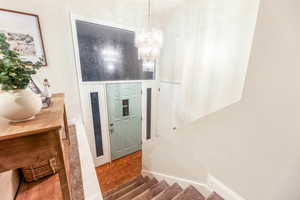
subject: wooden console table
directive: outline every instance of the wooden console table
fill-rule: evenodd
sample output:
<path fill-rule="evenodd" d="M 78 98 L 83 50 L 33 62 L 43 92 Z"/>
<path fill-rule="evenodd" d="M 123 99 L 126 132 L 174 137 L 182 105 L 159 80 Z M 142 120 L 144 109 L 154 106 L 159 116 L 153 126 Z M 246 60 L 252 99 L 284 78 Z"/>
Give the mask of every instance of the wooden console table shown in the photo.
<path fill-rule="evenodd" d="M 35 119 L 25 122 L 13 123 L 4 122 L 0 123 L 0 173 L 9 170 L 31 166 L 32 164 L 37 163 L 43 160 L 48 160 L 54 157 L 57 159 L 57 166 L 63 195 L 65 200 L 70 200 L 71 196 L 67 173 L 65 158 L 63 151 L 62 139 L 66 139 L 69 140 L 69 135 L 64 103 L 64 94 L 55 94 L 52 99 L 52 103 L 50 107 L 41 111 L 36 117 Z"/>

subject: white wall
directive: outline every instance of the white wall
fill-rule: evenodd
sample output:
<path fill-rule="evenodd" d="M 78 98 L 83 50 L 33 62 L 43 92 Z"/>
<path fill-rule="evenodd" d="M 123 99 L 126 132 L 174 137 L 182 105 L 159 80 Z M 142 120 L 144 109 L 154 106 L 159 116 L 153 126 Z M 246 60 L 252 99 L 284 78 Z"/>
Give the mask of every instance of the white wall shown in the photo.
<path fill-rule="evenodd" d="M 241 99 L 248 63 L 254 30 L 258 8 L 259 0 L 229 0 L 225 1 L 215 0 L 185 0 L 178 6 L 161 17 L 166 16 L 163 27 L 165 40 L 160 61 L 160 75 L 161 81 L 168 81 L 179 83 L 173 87 L 172 95 L 162 94 L 162 98 L 168 98 L 164 101 L 172 102 L 173 116 L 159 118 L 160 124 L 167 124 L 172 117 L 174 126 L 181 127 L 198 119 L 203 116 L 236 102 Z M 163 116 L 166 114 L 162 113 L 158 116 Z M 164 82 L 162 88 L 166 87 Z M 167 93 L 170 93 L 170 89 L 168 89 Z M 163 89 L 161 93 L 166 92 Z M 166 104 L 161 106 L 165 108 Z M 167 129 L 167 127 L 158 129 Z"/>
<path fill-rule="evenodd" d="M 17 171 L 6 171 L 8 172 L 1 173 L 0 176 L 0 191 L 1 199 L 8 200 L 13 200 L 14 198 L 19 185 L 19 176 Z"/>
<path fill-rule="evenodd" d="M 72 38 L 70 19 L 70 11 L 83 17 L 98 19 L 98 20 L 130 27 L 143 27 L 146 17 L 147 5 L 146 0 L 127 0 L 125 1 L 111 0 L 26 0 L 22 1 L 18 0 L 0 0 L 0 7 L 2 8 L 26 12 L 33 13 L 39 15 L 48 63 L 49 65 L 38 72 L 36 78 L 41 81 L 45 78 L 49 78 L 52 92 L 62 92 L 66 94 L 66 107 L 69 119 L 73 119 L 81 117 L 81 111 L 79 93 L 77 86 L 77 73 L 76 75 Z M 9 182 L 18 178 L 10 176 L 12 172 L 7 172 L 7 174 L 1 174 L 0 178 Z M 3 185 L 1 181 L 0 188 L 0 196 L 7 195 L 3 191 L 10 191 L 10 185 Z M 155 3 L 155 9 L 160 7 L 161 2 L 157 0 L 153 2 Z M 170 4 L 166 3 L 163 7 L 168 8 Z"/>
<path fill-rule="evenodd" d="M 73 51 L 71 28 L 69 14 L 72 12 L 80 16 L 94 18 L 100 20 L 131 27 L 142 27 L 145 21 L 145 13 L 147 4 L 143 1 L 132 0 L 122 1 L 112 0 L 108 1 L 102 0 L 89 0 L 85 1 L 79 0 L 42 0 L 44 1 L 32 0 L 21 1 L 15 0 L 0 0 L 0 4 L 2 8 L 34 13 L 39 15 L 43 34 L 47 57 L 49 66 L 38 72 L 37 78 L 41 80 L 46 77 L 48 78 L 52 87 L 51 88 L 53 92 L 64 92 L 66 95 L 66 105 L 69 118 L 78 118 L 80 115 L 79 93 L 77 87 L 77 81 Z"/>
<path fill-rule="evenodd" d="M 79 121 L 74 122 L 76 126 L 76 134 L 77 138 L 79 155 L 80 161 L 82 178 L 82 182 L 84 194 L 84 199 L 89 200 L 101 200 L 103 199 L 102 194 L 98 181 L 97 177 L 96 170 L 94 170 L 94 163 L 91 151 L 82 121 L 78 120 Z"/>
<path fill-rule="evenodd" d="M 160 62 L 161 72 L 160 70 L 161 88 L 158 112 L 158 124 L 157 133 L 160 137 L 151 143 L 144 145 L 144 168 L 146 169 L 181 177 L 188 177 L 196 181 L 203 181 L 205 176 L 205 170 L 202 165 L 197 161 L 201 160 L 197 156 L 193 157 L 188 156 L 192 164 L 184 163 L 179 160 L 189 154 L 185 139 L 179 142 L 168 137 L 175 137 L 176 131 L 173 130 L 174 127 L 184 127 L 203 116 L 236 102 L 240 100 L 244 84 L 255 26 L 259 1 L 236 0 L 224 1 L 210 1 L 212 0 L 199 1 L 189 0 L 167 13 L 168 17 L 164 23 L 165 43 Z M 199 164 L 194 164 L 193 161 Z M 171 159 L 164 159 L 167 157 Z"/>
<path fill-rule="evenodd" d="M 300 59 L 299 55 L 300 49 L 300 28 L 299 21 L 300 15 L 298 11 L 300 4 L 299 0 L 262 0 L 254 40 L 243 98 L 241 102 L 206 117 L 183 129 L 179 129 L 176 133 L 163 135 L 151 146 L 145 148 L 144 168 L 196 180 L 202 175 L 204 179 L 205 173 L 200 173 L 203 169 L 217 178 L 226 185 L 248 200 L 275 200 L 283 199 L 296 200 L 300 199 L 299 185 L 300 181 L 300 154 L 299 137 L 300 127 L 299 121 L 300 113 L 300 86 L 299 81 L 300 67 Z"/>

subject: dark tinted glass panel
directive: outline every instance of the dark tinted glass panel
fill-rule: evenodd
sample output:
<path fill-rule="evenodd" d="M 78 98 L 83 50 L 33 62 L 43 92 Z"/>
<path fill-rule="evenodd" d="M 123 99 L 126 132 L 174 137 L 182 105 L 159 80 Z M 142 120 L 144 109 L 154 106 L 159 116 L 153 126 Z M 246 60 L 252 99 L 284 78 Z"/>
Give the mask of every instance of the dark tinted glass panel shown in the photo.
<path fill-rule="evenodd" d="M 153 72 L 144 72 L 142 66 L 142 62 L 138 60 L 138 56 L 137 49 L 134 44 L 135 32 L 122 29 L 86 22 L 77 20 L 76 23 L 80 58 L 82 79 L 84 81 L 104 81 L 127 80 L 148 80 L 153 79 Z"/>
<path fill-rule="evenodd" d="M 96 146 L 96 151 L 97 157 L 102 156 L 103 154 L 102 134 L 101 125 L 101 119 L 99 105 L 99 100 L 97 91 L 92 93 L 90 93 L 91 100 L 92 114 L 93 119 L 94 131 Z"/>
<path fill-rule="evenodd" d="M 124 99 L 123 101 L 122 99 L 122 103 L 123 109 L 122 107 L 123 111 L 123 116 L 129 116 L 129 99 Z"/>
<path fill-rule="evenodd" d="M 146 123 L 146 133 L 147 139 L 151 139 L 151 115 L 152 117 L 151 113 L 152 95 L 152 90 L 151 88 L 147 88 L 147 105 L 146 118 L 147 116 Z"/>
<path fill-rule="evenodd" d="M 122 100 L 123 107 L 124 106 L 128 106 L 129 104 L 129 99 L 126 99 Z"/>

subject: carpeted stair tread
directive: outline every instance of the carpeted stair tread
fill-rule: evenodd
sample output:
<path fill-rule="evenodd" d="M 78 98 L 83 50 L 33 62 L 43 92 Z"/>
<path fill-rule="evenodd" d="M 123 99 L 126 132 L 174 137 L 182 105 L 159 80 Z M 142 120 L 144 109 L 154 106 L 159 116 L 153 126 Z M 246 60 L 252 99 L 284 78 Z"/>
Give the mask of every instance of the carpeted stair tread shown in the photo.
<path fill-rule="evenodd" d="M 183 191 L 174 197 L 172 200 L 205 200 L 205 197 L 196 189 L 192 186 L 187 187 L 184 191 Z"/>
<path fill-rule="evenodd" d="M 181 187 L 180 188 L 179 184 L 175 183 L 174 184 L 166 189 L 158 195 L 152 199 L 155 200 L 170 200 L 178 194 L 183 191 Z"/>
<path fill-rule="evenodd" d="M 177 195 L 172 198 L 172 200 L 179 200 L 183 199 L 184 193 L 184 191 L 181 191 L 181 192 L 177 194 Z"/>
<path fill-rule="evenodd" d="M 153 179 L 147 182 L 146 182 L 138 187 L 125 194 L 117 199 L 118 200 L 131 200 L 135 197 L 142 193 L 154 185 L 158 183 L 158 182 L 154 177 Z"/>
<path fill-rule="evenodd" d="M 103 197 L 106 197 L 116 192 L 117 191 L 118 191 L 136 182 L 140 180 L 143 180 L 144 179 L 141 175 L 133 179 L 126 183 L 116 187 L 111 190 L 104 193 L 103 192 Z"/>
<path fill-rule="evenodd" d="M 158 182 L 155 178 L 151 179 L 148 176 L 144 177 L 140 176 L 120 186 L 119 186 L 108 192 L 104 196 L 104 200 L 225 200 L 215 192 L 212 192 L 206 199 L 194 186 L 190 186 L 183 190 L 178 183 L 174 183 L 173 185 L 169 186 L 167 182 L 163 180 L 163 181 Z"/>
<path fill-rule="evenodd" d="M 212 193 L 208 196 L 207 200 L 225 200 L 215 192 L 214 192 Z"/>
<path fill-rule="evenodd" d="M 133 190 L 143 184 L 150 181 L 150 178 L 148 177 L 142 178 L 144 177 L 139 177 L 133 181 L 132 182 L 131 180 L 129 184 L 125 184 L 121 186 L 118 187 L 118 189 L 116 189 L 113 191 L 109 193 L 110 194 L 106 196 L 105 195 L 104 200 L 115 200 L 120 197 Z"/>
<path fill-rule="evenodd" d="M 158 183 L 157 184 L 152 186 L 144 192 L 139 195 L 132 200 L 150 200 L 169 187 L 169 186 L 166 181 L 162 181 Z"/>

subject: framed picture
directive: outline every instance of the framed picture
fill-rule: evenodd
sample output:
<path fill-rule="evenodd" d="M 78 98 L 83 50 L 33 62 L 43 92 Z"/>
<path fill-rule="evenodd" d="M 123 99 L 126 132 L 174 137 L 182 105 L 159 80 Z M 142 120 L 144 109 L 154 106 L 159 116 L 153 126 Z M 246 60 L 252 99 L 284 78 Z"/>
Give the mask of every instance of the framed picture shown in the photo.
<path fill-rule="evenodd" d="M 30 61 L 34 63 L 38 61 L 42 62 L 43 66 L 47 66 L 47 62 L 46 57 L 41 31 L 39 19 L 38 15 L 16 11 L 4 9 L 0 9 L 0 33 L 4 33 L 7 37 L 7 41 L 10 45 L 11 50 L 16 50 L 24 61 Z"/>

